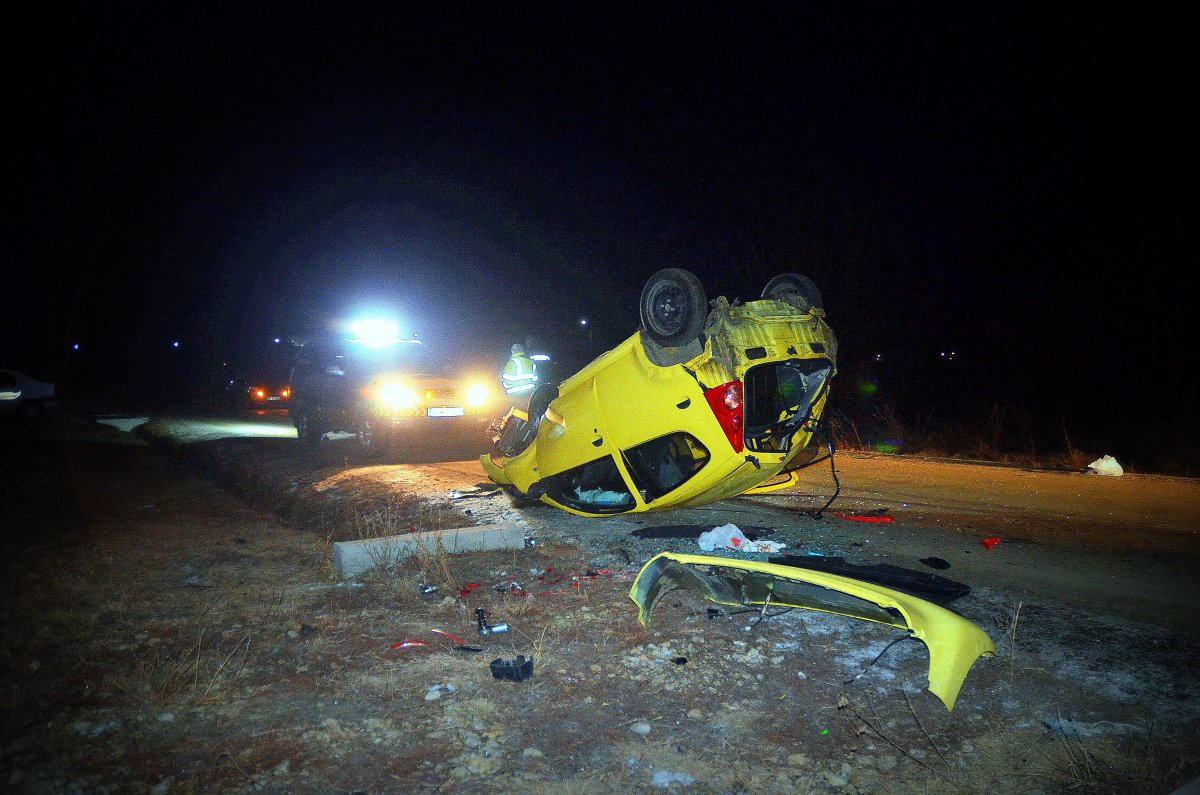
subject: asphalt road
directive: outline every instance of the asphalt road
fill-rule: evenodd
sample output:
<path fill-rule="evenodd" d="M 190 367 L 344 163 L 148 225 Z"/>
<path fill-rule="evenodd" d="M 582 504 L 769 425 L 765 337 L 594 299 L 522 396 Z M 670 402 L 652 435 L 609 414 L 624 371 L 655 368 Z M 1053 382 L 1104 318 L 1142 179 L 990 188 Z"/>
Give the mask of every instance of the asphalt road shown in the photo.
<path fill-rule="evenodd" d="M 1200 480 L 1132 474 L 1116 477 L 1061 471 L 1041 471 L 989 464 L 841 453 L 836 457 L 841 494 L 820 521 L 803 512 L 820 507 L 835 488 L 827 463 L 807 471 L 799 485 L 776 495 L 740 498 L 695 509 L 603 519 L 586 519 L 545 507 L 519 509 L 504 498 L 473 501 L 471 517 L 481 524 L 504 521 L 526 522 L 531 535 L 577 542 L 594 553 L 629 548 L 630 532 L 656 526 L 694 526 L 700 530 L 731 522 L 745 528 L 768 528 L 794 552 L 839 555 L 860 563 L 884 562 L 923 570 L 921 558 L 938 557 L 950 564 L 941 574 L 993 592 L 1014 604 L 1059 603 L 1194 632 L 1200 627 Z M 363 487 L 402 488 L 434 502 L 450 500 L 486 479 L 478 460 L 439 460 L 435 453 L 415 463 L 355 468 L 351 458 L 333 453 L 325 461 L 353 470 L 344 474 Z M 262 415 L 231 420 L 189 418 L 161 422 L 164 433 L 181 442 L 237 437 L 287 437 L 292 434 L 286 416 Z M 879 511 L 895 521 L 870 524 L 836 516 Z M 654 541 L 643 541 L 635 547 L 640 555 Z M 983 539 L 1001 540 L 988 549 Z"/>

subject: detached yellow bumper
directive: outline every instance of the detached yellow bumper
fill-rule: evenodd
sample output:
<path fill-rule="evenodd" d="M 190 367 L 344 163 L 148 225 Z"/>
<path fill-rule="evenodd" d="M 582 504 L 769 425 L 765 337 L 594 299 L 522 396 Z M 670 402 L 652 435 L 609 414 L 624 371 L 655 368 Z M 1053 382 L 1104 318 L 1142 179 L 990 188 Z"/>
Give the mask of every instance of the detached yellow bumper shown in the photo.
<path fill-rule="evenodd" d="M 729 606 L 771 604 L 817 610 L 868 620 L 906 629 L 927 646 L 930 660 L 928 689 L 952 710 L 965 677 L 978 657 L 995 655 L 995 644 L 979 627 L 954 613 L 917 597 L 870 583 L 836 575 L 784 565 L 709 556 L 661 553 L 648 562 L 634 582 L 629 597 L 639 606 L 639 620 L 645 627 L 656 604 L 669 591 L 680 588 L 698 591 L 711 601 Z"/>

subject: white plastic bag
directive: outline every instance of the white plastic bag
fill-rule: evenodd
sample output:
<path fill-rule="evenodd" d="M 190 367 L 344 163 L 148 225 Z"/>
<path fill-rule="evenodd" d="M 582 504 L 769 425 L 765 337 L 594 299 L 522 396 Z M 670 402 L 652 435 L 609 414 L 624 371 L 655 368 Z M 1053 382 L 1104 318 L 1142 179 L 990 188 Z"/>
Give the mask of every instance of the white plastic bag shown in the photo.
<path fill-rule="evenodd" d="M 1093 473 L 1108 476 L 1122 476 L 1124 471 L 1120 464 L 1110 455 L 1105 455 L 1100 459 L 1095 460 L 1088 466 L 1088 470 Z"/>
<path fill-rule="evenodd" d="M 773 553 L 782 549 L 785 545 L 779 542 L 767 541 L 750 541 L 735 524 L 727 524 L 702 533 L 697 540 L 702 551 L 710 552 L 718 548 L 732 549 L 737 551 Z"/>
<path fill-rule="evenodd" d="M 702 533 L 697 540 L 701 551 L 710 552 L 719 547 L 724 548 L 739 549 L 749 541 L 735 524 L 727 524 Z"/>

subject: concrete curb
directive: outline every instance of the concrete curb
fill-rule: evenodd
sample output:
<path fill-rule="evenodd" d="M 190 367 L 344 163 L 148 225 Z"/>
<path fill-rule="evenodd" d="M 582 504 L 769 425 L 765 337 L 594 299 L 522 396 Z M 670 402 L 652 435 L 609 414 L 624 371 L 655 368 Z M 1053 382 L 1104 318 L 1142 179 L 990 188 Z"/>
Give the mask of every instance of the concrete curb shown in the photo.
<path fill-rule="evenodd" d="M 455 554 L 471 552 L 524 549 L 526 527 L 522 524 L 511 523 L 485 526 L 473 526 L 353 541 L 334 542 L 334 561 L 341 579 L 352 579 L 378 566 L 391 565 L 414 554 Z"/>

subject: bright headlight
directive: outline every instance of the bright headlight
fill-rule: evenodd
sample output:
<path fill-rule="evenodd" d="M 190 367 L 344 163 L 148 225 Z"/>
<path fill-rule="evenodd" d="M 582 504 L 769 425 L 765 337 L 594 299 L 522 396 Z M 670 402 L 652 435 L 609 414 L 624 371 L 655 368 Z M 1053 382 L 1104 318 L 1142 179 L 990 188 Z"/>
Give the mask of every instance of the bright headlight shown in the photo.
<path fill-rule="evenodd" d="M 482 384 L 476 384 L 469 387 L 467 394 L 467 401 L 470 406 L 480 406 L 484 405 L 489 401 L 490 395 L 488 387 Z"/>
<path fill-rule="evenodd" d="M 408 387 L 400 384 L 385 384 L 380 387 L 379 392 L 380 401 L 389 408 L 396 409 L 411 408 L 417 405 L 418 397 L 415 391 Z"/>

